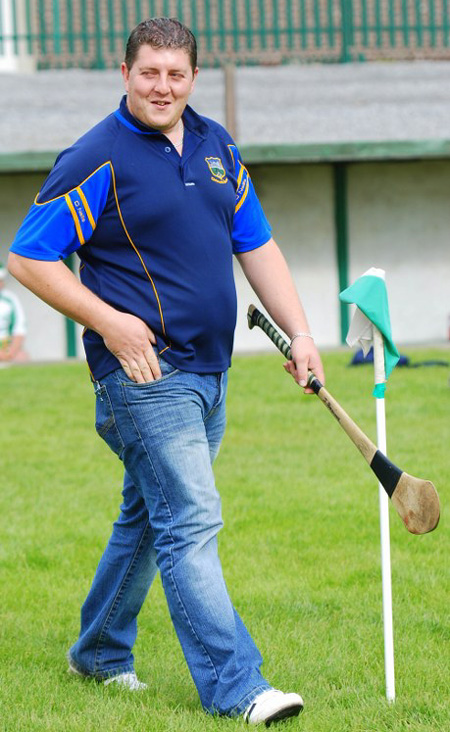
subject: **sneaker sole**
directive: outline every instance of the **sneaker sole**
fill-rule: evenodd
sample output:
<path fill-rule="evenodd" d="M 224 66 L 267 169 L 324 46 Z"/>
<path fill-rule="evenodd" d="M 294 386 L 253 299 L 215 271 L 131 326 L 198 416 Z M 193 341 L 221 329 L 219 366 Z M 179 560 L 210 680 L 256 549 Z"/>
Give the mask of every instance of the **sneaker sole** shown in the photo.
<path fill-rule="evenodd" d="M 282 721 L 289 718 L 293 717 L 298 716 L 303 709 L 303 705 L 296 704 L 285 708 L 275 713 L 270 717 L 265 720 L 265 726 L 268 727 L 274 722 Z"/>

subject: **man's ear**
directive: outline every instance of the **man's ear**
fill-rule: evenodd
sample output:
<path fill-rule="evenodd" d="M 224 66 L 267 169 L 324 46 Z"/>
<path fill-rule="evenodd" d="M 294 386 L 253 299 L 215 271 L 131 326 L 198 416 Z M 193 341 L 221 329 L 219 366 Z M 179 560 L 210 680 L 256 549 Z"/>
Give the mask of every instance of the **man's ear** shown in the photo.
<path fill-rule="evenodd" d="M 125 89 L 127 91 L 128 91 L 129 71 L 129 70 L 125 62 L 122 62 L 121 67 L 121 71 L 124 83 Z"/>
<path fill-rule="evenodd" d="M 193 80 L 192 80 L 190 93 L 192 93 L 194 89 L 197 77 L 199 72 L 199 68 L 197 67 L 196 67 L 193 73 Z"/>

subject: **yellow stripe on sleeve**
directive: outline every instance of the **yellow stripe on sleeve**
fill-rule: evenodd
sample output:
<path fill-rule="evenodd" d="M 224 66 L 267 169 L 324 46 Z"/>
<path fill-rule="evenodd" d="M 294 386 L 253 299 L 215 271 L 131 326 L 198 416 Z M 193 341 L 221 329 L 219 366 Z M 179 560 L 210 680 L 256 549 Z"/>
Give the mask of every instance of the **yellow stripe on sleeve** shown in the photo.
<path fill-rule="evenodd" d="M 243 204 L 247 196 L 249 188 L 249 181 L 247 177 L 245 189 L 240 199 L 235 208 L 235 213 L 238 211 Z"/>
<path fill-rule="evenodd" d="M 239 174 L 237 181 L 237 187 L 239 187 L 240 183 L 241 183 L 244 172 L 245 170 L 246 172 L 246 168 L 241 164 L 241 166 Z"/>
<path fill-rule="evenodd" d="M 85 244 L 85 239 L 84 239 L 80 223 L 76 212 L 72 202 L 69 195 L 65 194 L 64 198 L 71 213 L 73 218 L 77 234 L 81 245 Z"/>
<path fill-rule="evenodd" d="M 94 231 L 96 227 L 96 223 L 93 217 L 87 200 L 81 188 L 82 187 L 77 187 L 76 190 L 80 197 L 83 203 L 87 215 L 93 231 Z"/>

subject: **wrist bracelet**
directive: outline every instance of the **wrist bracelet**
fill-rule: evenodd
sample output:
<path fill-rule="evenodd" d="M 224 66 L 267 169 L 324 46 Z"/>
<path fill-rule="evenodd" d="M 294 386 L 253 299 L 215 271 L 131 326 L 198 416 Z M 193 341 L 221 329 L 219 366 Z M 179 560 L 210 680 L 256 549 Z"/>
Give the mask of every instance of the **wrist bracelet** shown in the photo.
<path fill-rule="evenodd" d="M 296 332 L 292 337 L 290 341 L 291 348 L 295 339 L 299 337 L 306 337 L 311 339 L 314 340 L 314 338 L 311 333 L 305 332 Z"/>

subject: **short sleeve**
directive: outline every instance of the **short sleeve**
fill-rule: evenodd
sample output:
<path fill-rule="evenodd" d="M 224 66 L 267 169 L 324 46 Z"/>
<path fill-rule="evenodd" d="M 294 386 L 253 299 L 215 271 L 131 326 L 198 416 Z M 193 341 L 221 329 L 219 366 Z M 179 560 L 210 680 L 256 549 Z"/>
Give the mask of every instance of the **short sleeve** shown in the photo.
<path fill-rule="evenodd" d="M 249 172 L 243 163 L 239 151 L 235 145 L 228 145 L 234 164 L 237 182 L 235 212 L 234 216 L 232 237 L 234 253 L 241 253 L 255 249 L 266 243 L 271 238 L 271 228 L 267 220 L 254 188 Z"/>
<path fill-rule="evenodd" d="M 65 191 L 60 166 L 56 165 L 46 181 L 42 190 L 37 196 L 22 224 L 11 246 L 11 251 L 28 258 L 46 261 L 55 261 L 65 258 L 88 241 L 96 228 L 97 222 L 105 206 L 111 182 L 111 166 L 109 161 L 100 166 L 76 186 Z M 52 190 L 52 195 L 47 198 L 46 190 Z M 58 194 L 54 196 L 55 188 Z M 63 190 L 59 193 L 58 188 Z"/>

